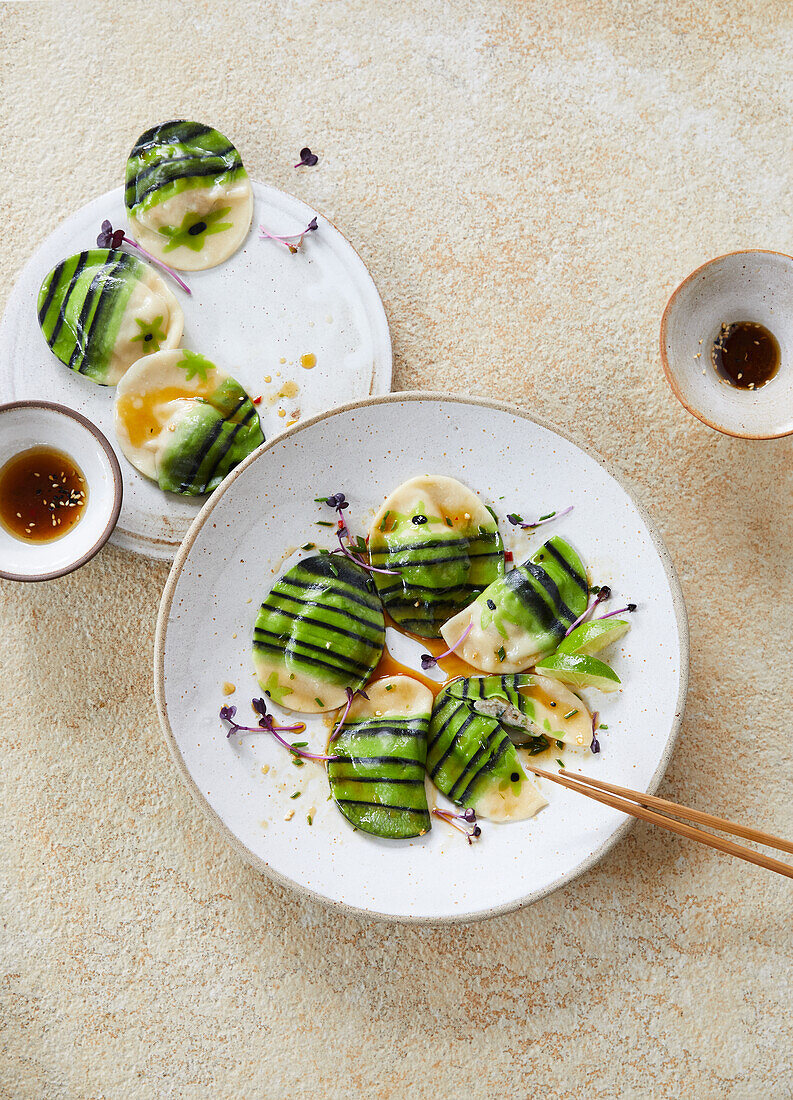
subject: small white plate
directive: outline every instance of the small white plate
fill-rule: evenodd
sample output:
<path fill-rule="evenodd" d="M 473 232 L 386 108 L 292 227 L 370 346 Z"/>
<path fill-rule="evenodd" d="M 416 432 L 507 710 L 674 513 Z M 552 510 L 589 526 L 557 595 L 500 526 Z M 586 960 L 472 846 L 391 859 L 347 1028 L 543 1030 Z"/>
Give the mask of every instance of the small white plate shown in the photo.
<path fill-rule="evenodd" d="M 661 361 L 672 389 L 685 408 L 704 423 L 725 434 L 750 439 L 774 438 L 793 434 L 793 257 L 770 251 L 750 250 L 726 254 L 711 260 L 690 274 L 671 295 L 662 318 L 660 340 Z M 760 323 L 775 335 L 780 347 L 780 367 L 775 377 L 756 391 L 742 390 L 721 379 L 711 363 L 711 350 L 723 323 L 742 322 Z"/>
<path fill-rule="evenodd" d="M 327 778 L 321 764 L 294 768 L 287 753 L 268 735 L 227 739 L 217 713 L 223 704 L 237 704 L 240 722 L 254 724 L 249 700 L 260 693 L 252 671 L 251 640 L 257 609 L 290 551 L 309 540 L 330 548 L 333 532 L 316 524 L 335 515 L 313 498 L 344 491 L 351 505 L 348 516 L 352 532 L 363 534 L 384 497 L 404 479 L 426 472 L 456 476 L 494 506 L 519 561 L 554 531 L 572 541 L 587 563 L 594 582 L 612 585 L 616 598 L 638 602 L 631 630 L 613 656 L 625 688 L 615 697 L 590 693 L 609 728 L 601 734 L 602 754 L 566 753 L 568 766 L 635 789 L 654 791 L 666 767 L 684 707 L 688 668 L 687 625 L 682 597 L 669 557 L 643 511 L 616 476 L 569 439 L 520 412 L 490 402 L 419 393 L 402 393 L 351 405 L 298 426 L 258 450 L 227 478 L 203 509 L 177 554 L 161 603 L 156 637 L 155 688 L 163 729 L 178 766 L 195 797 L 246 859 L 278 880 L 348 908 L 398 920 L 434 922 L 482 918 L 510 910 L 543 896 L 594 864 L 631 825 L 621 814 L 559 787 L 544 790 L 551 804 L 532 820 L 500 826 L 483 821 L 482 838 L 470 848 L 460 834 L 437 821 L 426 838 L 387 843 L 353 830 L 328 798 Z M 510 533 L 504 514 L 540 515 L 571 504 L 573 512 L 531 536 Z M 323 748 L 328 731 L 320 718 L 308 718 L 307 738 L 315 748 Z M 222 695 L 226 680 L 236 686 L 235 694 Z"/>
<path fill-rule="evenodd" d="M 184 347 L 202 352 L 241 382 L 253 398 L 262 396 L 258 409 L 267 440 L 282 431 L 297 409 L 301 420 L 348 401 L 390 390 L 392 357 L 387 319 L 375 285 L 356 251 L 333 225 L 298 199 L 254 181 L 254 212 L 251 232 L 241 248 L 224 264 L 212 269 L 183 276 L 193 292 L 189 296 L 165 275 L 185 313 Z M 104 218 L 116 228 L 126 228 L 122 186 L 92 201 L 61 224 L 37 249 L 12 291 L 0 329 L 0 401 L 47 398 L 82 413 L 105 433 L 118 454 L 124 478 L 124 505 L 111 542 L 154 558 L 171 559 L 204 501 L 166 494 L 136 471 L 122 455 L 113 430 L 113 388 L 99 386 L 63 366 L 50 351 L 37 324 L 36 303 L 41 280 L 60 259 L 94 245 Z M 308 235 L 297 255 L 275 241 L 259 241 L 259 224 L 276 233 L 300 232 L 315 215 L 320 229 Z M 295 396 L 276 397 L 290 381 L 299 387 Z M 314 369 L 301 367 L 302 355 L 316 356 Z"/>
<path fill-rule="evenodd" d="M 87 498 L 83 516 L 65 535 L 51 542 L 35 543 L 19 540 L 0 524 L 0 577 L 21 581 L 45 581 L 68 574 L 90 560 L 108 540 L 118 519 L 122 503 L 122 478 L 118 460 L 105 436 L 79 413 L 48 402 L 20 402 L 0 406 L 0 468 L 18 454 L 35 447 L 51 447 L 63 452 L 75 462 L 86 482 Z"/>

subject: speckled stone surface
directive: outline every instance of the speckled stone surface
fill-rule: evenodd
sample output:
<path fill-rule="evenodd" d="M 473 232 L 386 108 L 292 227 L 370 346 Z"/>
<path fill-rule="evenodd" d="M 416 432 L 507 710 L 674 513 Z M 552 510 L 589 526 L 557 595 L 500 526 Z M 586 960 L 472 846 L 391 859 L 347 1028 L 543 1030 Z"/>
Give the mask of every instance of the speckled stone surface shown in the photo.
<path fill-rule="evenodd" d="M 657 347 L 659 318 L 670 290 L 703 259 L 742 246 L 793 250 L 789 139 L 793 123 L 793 15 L 782 1 L 686 5 L 589 0 L 375 4 L 374 0 L 127 4 L 10 3 L 0 6 L 1 300 L 37 240 L 70 211 L 120 181 L 130 143 L 149 124 L 182 114 L 210 121 L 235 140 L 252 175 L 299 195 L 329 215 L 358 248 L 382 293 L 393 331 L 396 388 L 455 389 L 512 400 L 576 432 L 630 477 L 663 533 L 680 573 L 691 623 L 692 678 L 686 719 L 662 794 L 791 836 L 790 606 L 793 599 L 793 476 L 790 440 L 750 443 L 719 436 L 683 412 L 663 380 Z M 167 568 L 109 548 L 78 574 L 42 585 L 0 587 L 1 783 L 0 1096 L 12 1100 L 175 1097 L 636 1097 L 791 1097 L 791 887 L 788 881 L 639 825 L 592 873 L 521 913 L 466 927 L 412 929 L 344 917 L 277 887 L 243 864 L 203 817 L 177 776 L 159 729 L 151 692 L 154 620 Z M 306 142 L 321 156 L 315 169 L 291 168 Z"/>

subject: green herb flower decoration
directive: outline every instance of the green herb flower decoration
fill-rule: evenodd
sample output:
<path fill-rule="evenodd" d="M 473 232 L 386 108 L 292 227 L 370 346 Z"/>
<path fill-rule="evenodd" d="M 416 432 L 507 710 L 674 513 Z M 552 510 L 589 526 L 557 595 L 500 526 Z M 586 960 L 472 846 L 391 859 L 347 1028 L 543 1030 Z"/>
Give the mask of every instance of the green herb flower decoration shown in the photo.
<path fill-rule="evenodd" d="M 161 344 L 166 338 L 166 333 L 162 330 L 163 316 L 159 315 L 150 322 L 135 318 L 136 323 L 140 329 L 137 336 L 133 337 L 131 342 L 142 342 L 144 354 L 159 351 Z"/>
<path fill-rule="evenodd" d="M 186 370 L 187 381 L 197 376 L 203 381 L 207 381 L 207 370 L 215 370 L 215 364 L 199 353 L 185 349 L 181 349 L 183 357 L 177 365 Z"/>
<path fill-rule="evenodd" d="M 207 214 L 197 214 L 193 212 L 186 213 L 179 227 L 171 226 L 160 227 L 159 232 L 170 239 L 168 243 L 163 250 L 166 254 L 178 247 L 186 247 L 193 251 L 198 252 L 202 249 L 207 236 L 220 233 L 231 228 L 233 223 L 220 221 L 230 212 L 231 207 L 224 207 Z"/>

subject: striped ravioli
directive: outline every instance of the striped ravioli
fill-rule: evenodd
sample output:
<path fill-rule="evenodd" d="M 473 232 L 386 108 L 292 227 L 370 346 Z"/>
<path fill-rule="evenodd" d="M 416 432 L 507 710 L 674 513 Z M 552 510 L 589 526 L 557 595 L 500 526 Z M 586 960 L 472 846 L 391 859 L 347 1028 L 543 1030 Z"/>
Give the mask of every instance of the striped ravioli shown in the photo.
<path fill-rule="evenodd" d="M 304 558 L 286 572 L 274 585 L 261 606 L 255 624 L 253 651 L 255 669 L 261 688 L 275 701 L 292 710 L 313 713 L 335 709 L 346 703 L 346 689 L 358 690 L 369 680 L 382 655 L 385 633 L 383 610 L 369 574 L 345 557 L 326 554 Z"/>
<path fill-rule="evenodd" d="M 533 753 L 544 751 L 554 742 L 560 741 L 578 747 L 589 746 L 592 737 L 591 714 L 581 699 L 563 685 L 541 675 L 520 673 L 498 676 L 494 675 L 457 680 L 449 685 L 450 696 L 470 700 L 476 711 L 499 720 L 513 743 Z"/>
<path fill-rule="evenodd" d="M 342 813 L 357 829 L 386 839 L 402 839 L 419 836 L 429 831 L 432 825 L 425 791 L 425 766 L 428 729 L 432 707 L 432 693 L 424 685 L 406 675 L 376 680 L 367 690 L 368 699 L 356 698 L 341 732 L 328 751 L 339 758 L 329 761 L 327 768 L 331 793 Z"/>
<path fill-rule="evenodd" d="M 58 264 L 43 281 L 38 298 L 38 320 L 47 343 L 58 359 L 71 369 L 102 385 L 115 385 L 132 363 L 150 352 L 178 347 L 183 332 L 183 313 L 174 295 L 153 267 L 120 250 L 91 249 L 72 256 Z"/>
<path fill-rule="evenodd" d="M 214 128 L 196 122 L 174 120 L 149 129 L 138 138 L 127 161 L 125 197 L 130 223 L 141 243 L 160 259 L 181 270 L 202 270 L 216 265 L 236 251 L 249 229 L 253 210 L 252 189 L 238 151 L 227 138 Z"/>
<path fill-rule="evenodd" d="M 477 815 L 494 821 L 521 820 L 532 816 L 547 803 L 534 784 L 526 775 L 518 759 L 515 747 L 498 718 L 478 712 L 475 686 L 473 696 L 467 680 L 456 680 L 442 690 L 436 698 L 430 725 L 426 766 L 428 775 L 442 793 L 459 805 L 473 808 Z M 508 686 L 503 690 L 513 692 L 516 688 Z"/>
<path fill-rule="evenodd" d="M 249 396 L 236 380 L 226 375 L 200 354 L 182 349 L 160 352 L 139 361 L 127 372 L 117 387 L 115 409 L 115 432 L 125 456 L 145 476 L 155 480 L 163 490 L 190 496 L 212 492 L 236 465 L 264 441 L 258 414 Z"/>
<path fill-rule="evenodd" d="M 464 660 L 485 672 L 511 673 L 523 671 L 545 656 L 555 651 L 572 622 L 585 610 L 588 600 L 588 582 L 585 568 L 576 552 L 561 538 L 554 536 L 529 560 L 489 586 L 477 599 L 442 626 L 441 634 L 448 645 L 455 645 L 470 625 L 471 630 L 457 651 Z"/>
<path fill-rule="evenodd" d="M 438 637 L 443 623 L 467 605 L 490 584 L 505 573 L 503 545 L 495 519 L 475 494 L 455 479 L 443 476 L 422 475 L 404 483 L 389 496 L 374 519 L 369 534 L 369 550 L 373 567 L 396 570 L 396 575 L 375 574 L 375 582 L 386 610 L 395 622 L 404 629 L 424 637 Z"/>

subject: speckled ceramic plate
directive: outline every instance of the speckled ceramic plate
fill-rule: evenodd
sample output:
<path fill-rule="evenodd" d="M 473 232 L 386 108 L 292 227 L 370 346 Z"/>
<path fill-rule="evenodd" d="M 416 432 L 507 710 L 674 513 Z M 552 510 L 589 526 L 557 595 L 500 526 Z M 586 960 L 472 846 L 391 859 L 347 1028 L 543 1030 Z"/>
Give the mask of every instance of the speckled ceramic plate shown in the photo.
<path fill-rule="evenodd" d="M 278 233 L 299 232 L 316 213 L 298 199 L 254 181 L 253 227 L 241 249 L 217 268 L 184 275 L 193 295 L 188 296 L 166 277 L 185 313 L 183 346 L 201 352 L 242 383 L 252 397 L 263 397 L 258 410 L 268 440 L 283 430 L 290 421 L 301 421 L 329 408 L 390 389 L 392 361 L 389 329 L 380 297 L 359 255 L 331 223 L 318 214 L 319 231 L 309 235 L 297 255 L 274 241 L 259 241 L 258 225 Z M 58 227 L 39 248 L 24 269 L 10 297 L 0 329 L 0 402 L 46 398 L 86 415 L 114 444 L 124 476 L 124 504 L 111 541 L 154 558 L 171 559 L 204 501 L 166 494 L 136 471 L 121 454 L 113 429 L 113 389 L 98 385 L 64 367 L 50 352 L 38 326 L 35 304 L 42 279 L 60 259 L 94 245 L 102 222 L 106 217 L 117 228 L 126 226 L 122 186 L 90 202 Z M 314 355 L 317 363 L 311 370 L 300 366 L 303 355 Z"/>
<path fill-rule="evenodd" d="M 427 836 L 413 841 L 385 842 L 353 830 L 328 798 L 327 779 L 319 763 L 297 768 L 269 735 L 227 739 L 217 715 L 222 704 L 235 702 L 246 722 L 257 687 L 252 671 L 251 640 L 257 608 L 290 551 L 307 540 L 331 547 L 332 530 L 315 525 L 329 512 L 313 498 L 343 490 L 349 498 L 351 531 L 362 532 L 386 495 L 403 480 L 426 471 L 455 476 L 474 489 L 503 516 L 512 510 L 528 516 L 575 505 L 552 529 L 572 541 L 588 563 L 593 581 L 611 585 L 616 597 L 638 602 L 632 629 L 612 654 L 625 688 L 615 696 L 590 692 L 606 723 L 600 756 L 566 751 L 566 765 L 635 789 L 653 791 L 666 767 L 684 707 L 688 665 L 687 630 L 683 600 L 669 557 L 641 507 L 615 474 L 567 438 L 522 413 L 487 402 L 411 392 L 354 404 L 295 427 L 258 450 L 227 479 L 205 506 L 179 550 L 163 596 L 158 622 L 155 665 L 156 694 L 163 728 L 176 761 L 193 794 L 246 859 L 280 881 L 348 908 L 397 920 L 432 922 L 481 918 L 513 909 L 543 896 L 593 865 L 630 826 L 622 814 L 545 782 L 549 805 L 530 821 L 500 826 L 484 822 L 481 840 L 469 847 L 461 835 L 438 821 Z M 539 544 L 552 530 L 512 534 L 501 524 L 517 560 Z M 323 747 L 328 732 L 320 718 L 308 718 L 308 736 L 315 747 Z M 415 664 L 422 646 L 407 641 L 397 656 Z M 234 695 L 223 697 L 223 682 L 235 685 Z"/>

